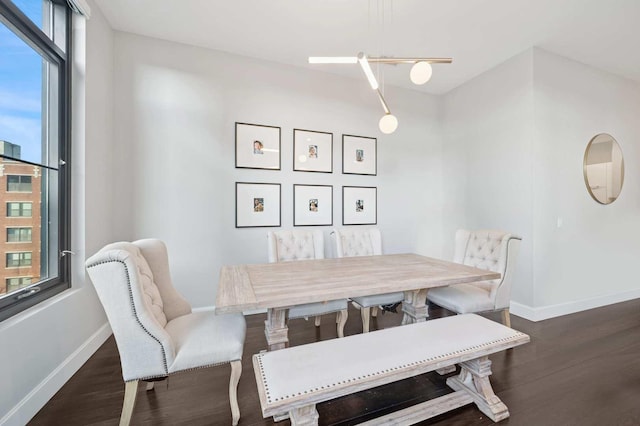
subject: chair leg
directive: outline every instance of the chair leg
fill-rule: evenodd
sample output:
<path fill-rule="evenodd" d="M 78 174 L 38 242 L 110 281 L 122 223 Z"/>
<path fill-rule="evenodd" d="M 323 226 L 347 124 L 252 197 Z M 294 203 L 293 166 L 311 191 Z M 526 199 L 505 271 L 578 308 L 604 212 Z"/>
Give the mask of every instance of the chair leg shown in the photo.
<path fill-rule="evenodd" d="M 132 381 L 125 382 L 125 392 L 123 406 L 119 426 L 128 426 L 130 423 L 132 415 L 135 405 L 138 386 L 139 380 L 134 380 Z"/>
<path fill-rule="evenodd" d="M 345 337 L 344 336 L 344 328 L 347 321 L 348 315 L 348 310 L 346 309 L 341 311 L 338 314 L 338 318 L 339 320 L 337 326 L 337 333 L 339 338 Z"/>
<path fill-rule="evenodd" d="M 146 387 L 146 391 L 149 391 L 154 390 L 154 386 L 155 382 L 147 382 Z"/>
<path fill-rule="evenodd" d="M 368 333 L 370 330 L 370 314 L 371 308 L 369 307 L 362 307 L 361 310 L 361 314 L 363 330 L 363 333 Z"/>
<path fill-rule="evenodd" d="M 378 313 L 378 306 L 375 306 L 371 308 L 371 316 L 373 317 L 377 317 Z"/>
<path fill-rule="evenodd" d="M 321 322 L 321 316 L 316 316 L 315 319 L 315 326 L 318 327 L 320 326 Z"/>
<path fill-rule="evenodd" d="M 237 389 L 240 378 L 242 371 L 242 365 L 240 360 L 236 360 L 231 362 L 231 374 L 229 386 L 229 397 L 232 415 L 232 425 L 237 426 L 240 418 L 240 413 L 237 396 Z"/>
<path fill-rule="evenodd" d="M 510 312 L 508 308 L 502 311 L 502 319 L 503 324 L 507 326 L 507 327 L 511 327 L 510 320 Z"/>

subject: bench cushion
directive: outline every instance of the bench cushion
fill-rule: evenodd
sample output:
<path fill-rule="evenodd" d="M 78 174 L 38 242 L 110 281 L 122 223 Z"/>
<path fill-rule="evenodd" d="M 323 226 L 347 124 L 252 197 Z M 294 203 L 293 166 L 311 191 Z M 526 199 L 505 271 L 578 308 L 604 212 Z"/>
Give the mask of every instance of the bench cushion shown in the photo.
<path fill-rule="evenodd" d="M 331 399 L 361 390 L 410 377 L 460 362 L 477 358 L 528 342 L 530 338 L 525 334 L 474 314 L 465 314 L 362 334 L 293 347 L 281 350 L 254 355 L 254 366 L 264 417 L 294 406 L 302 406 Z"/>

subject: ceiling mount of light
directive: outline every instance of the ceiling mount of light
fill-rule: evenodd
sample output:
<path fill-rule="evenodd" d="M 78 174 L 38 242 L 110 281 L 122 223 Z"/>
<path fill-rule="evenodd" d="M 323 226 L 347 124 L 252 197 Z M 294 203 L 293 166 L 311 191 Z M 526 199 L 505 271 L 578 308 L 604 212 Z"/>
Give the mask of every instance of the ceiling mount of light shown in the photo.
<path fill-rule="evenodd" d="M 391 64 L 395 65 L 400 64 L 413 64 L 410 73 L 410 78 L 413 83 L 417 85 L 422 85 L 429 81 L 432 75 L 432 64 L 445 63 L 451 63 L 453 58 L 417 58 L 369 57 L 361 51 L 357 56 L 351 57 L 309 57 L 307 61 L 311 64 L 359 64 L 363 71 L 371 87 L 377 94 L 386 114 L 379 120 L 379 127 L 382 132 L 386 134 L 392 133 L 397 129 L 398 121 L 396 117 L 391 113 L 380 89 L 379 84 L 370 66 L 371 63 Z"/>

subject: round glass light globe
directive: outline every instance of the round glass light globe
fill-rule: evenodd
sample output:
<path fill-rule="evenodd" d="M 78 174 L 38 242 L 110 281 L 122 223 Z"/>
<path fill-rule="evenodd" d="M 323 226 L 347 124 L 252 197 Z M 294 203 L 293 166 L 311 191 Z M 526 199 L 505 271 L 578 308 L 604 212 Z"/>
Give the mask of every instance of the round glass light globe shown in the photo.
<path fill-rule="evenodd" d="M 390 114 L 386 114 L 379 120 L 379 127 L 382 133 L 389 134 L 393 133 L 397 129 L 398 125 L 398 120 L 394 115 Z"/>
<path fill-rule="evenodd" d="M 432 68 L 431 64 L 427 62 L 421 61 L 413 65 L 410 72 L 410 78 L 413 83 L 417 85 L 422 85 L 429 81 L 432 75 Z"/>

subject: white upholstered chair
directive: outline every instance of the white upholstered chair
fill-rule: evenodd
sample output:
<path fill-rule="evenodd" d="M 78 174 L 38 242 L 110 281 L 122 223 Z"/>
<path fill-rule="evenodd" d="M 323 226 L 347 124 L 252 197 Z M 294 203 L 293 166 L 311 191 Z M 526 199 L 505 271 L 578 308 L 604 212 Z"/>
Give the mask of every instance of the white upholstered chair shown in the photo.
<path fill-rule="evenodd" d="M 192 312 L 190 304 L 174 289 L 170 275 L 167 251 L 163 242 L 155 239 L 146 239 L 133 242 L 120 242 L 107 245 L 86 261 L 86 268 L 104 308 L 115 337 L 121 360 L 123 378 L 125 382 L 125 394 L 120 425 L 128 425 L 134 408 L 139 380 L 153 382 L 176 372 L 227 363 L 231 363 L 231 375 L 229 393 L 233 425 L 238 423 L 240 415 L 237 399 L 237 387 L 241 372 L 241 362 L 246 331 L 246 323 L 242 314 L 217 315 L 212 311 Z"/>
<path fill-rule="evenodd" d="M 382 251 L 381 234 L 378 228 L 359 228 L 350 228 L 334 229 L 332 233 L 335 242 L 336 250 L 336 257 L 340 258 L 344 257 L 361 256 L 381 255 Z M 370 326 L 370 315 L 376 316 L 378 306 L 390 305 L 403 302 L 404 292 L 394 292 L 383 294 L 356 297 L 350 298 L 361 310 L 363 333 L 369 332 Z"/>
<path fill-rule="evenodd" d="M 511 289 L 521 238 L 506 232 L 487 230 L 470 231 L 466 230 L 457 230 L 455 240 L 454 262 L 503 274 L 500 279 L 464 284 L 458 284 L 446 287 L 430 289 L 427 295 L 428 300 L 457 314 L 502 311 L 503 324 L 510 326 L 510 317 L 509 310 Z"/>
<path fill-rule="evenodd" d="M 294 231 L 286 231 L 268 232 L 268 258 L 270 263 L 301 260 L 324 259 L 324 240 L 322 231 L 310 231 L 296 230 Z M 321 302 L 310 303 L 291 307 L 288 312 L 288 319 L 305 318 L 315 316 L 315 325 L 320 326 L 320 315 L 336 312 L 337 333 L 339 337 L 344 337 L 344 329 L 348 316 L 348 299 L 340 299 Z M 299 285 L 304 286 L 303 281 Z"/>

